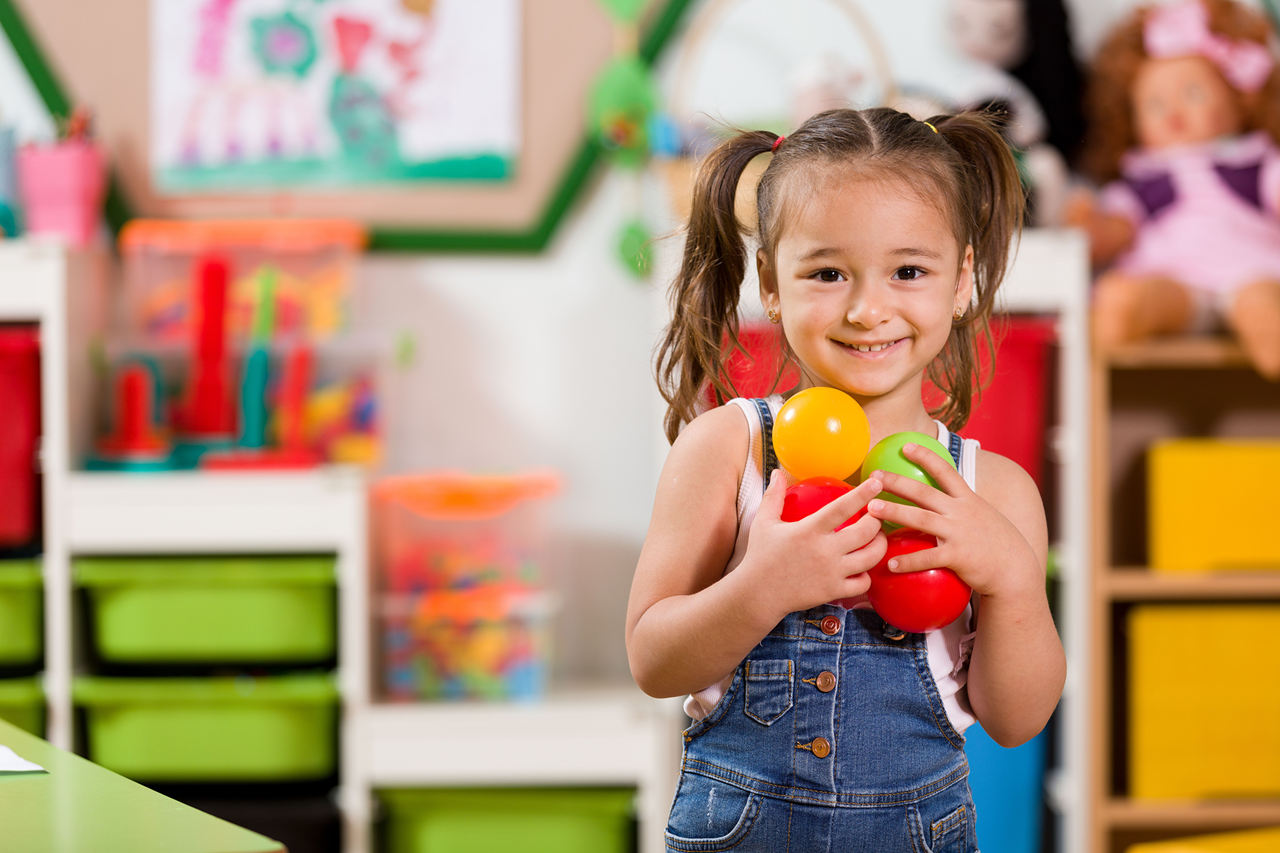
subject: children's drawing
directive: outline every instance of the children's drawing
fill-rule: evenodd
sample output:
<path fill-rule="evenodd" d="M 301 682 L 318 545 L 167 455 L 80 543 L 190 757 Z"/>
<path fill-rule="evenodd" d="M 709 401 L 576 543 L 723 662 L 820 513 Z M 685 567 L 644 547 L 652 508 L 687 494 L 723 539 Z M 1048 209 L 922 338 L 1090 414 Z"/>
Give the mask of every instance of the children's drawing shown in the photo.
<path fill-rule="evenodd" d="M 520 138 L 520 0 L 152 0 L 151 163 L 160 192 L 229 191 L 297 186 L 332 187 L 427 180 L 503 181 L 513 176 Z"/>

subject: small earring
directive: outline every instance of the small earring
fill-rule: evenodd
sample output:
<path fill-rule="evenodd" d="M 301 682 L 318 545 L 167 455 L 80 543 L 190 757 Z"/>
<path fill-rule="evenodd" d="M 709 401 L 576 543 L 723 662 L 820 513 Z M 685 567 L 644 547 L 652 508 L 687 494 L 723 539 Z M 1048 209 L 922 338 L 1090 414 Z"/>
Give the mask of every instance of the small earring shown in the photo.
<path fill-rule="evenodd" d="M 954 318 L 957 322 L 963 318 L 965 312 L 962 307 L 956 307 L 954 315 Z"/>
<path fill-rule="evenodd" d="M 769 308 L 767 311 L 767 319 L 773 324 L 778 324 L 780 321 L 780 316 L 774 308 Z"/>

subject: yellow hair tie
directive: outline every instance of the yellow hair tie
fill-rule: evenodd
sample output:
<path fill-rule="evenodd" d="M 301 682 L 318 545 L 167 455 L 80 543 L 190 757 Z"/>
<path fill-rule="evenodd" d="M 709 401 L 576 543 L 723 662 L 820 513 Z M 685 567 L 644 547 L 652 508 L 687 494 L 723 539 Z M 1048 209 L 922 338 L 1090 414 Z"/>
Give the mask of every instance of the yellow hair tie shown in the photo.
<path fill-rule="evenodd" d="M 938 133 L 937 127 L 926 121 L 922 121 L 928 127 L 936 134 Z"/>

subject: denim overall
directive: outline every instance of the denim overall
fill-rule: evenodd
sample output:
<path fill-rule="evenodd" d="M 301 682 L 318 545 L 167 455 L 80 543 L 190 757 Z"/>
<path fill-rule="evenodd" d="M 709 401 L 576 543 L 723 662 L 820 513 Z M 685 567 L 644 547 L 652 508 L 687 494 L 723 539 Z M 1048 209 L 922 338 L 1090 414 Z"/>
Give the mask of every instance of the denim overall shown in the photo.
<path fill-rule="evenodd" d="M 788 615 L 739 665 L 726 692 L 708 716 L 685 730 L 682 768 L 666 834 L 668 851 L 766 851 L 770 853 L 831 853 L 835 851 L 872 851 L 876 853 L 977 853 L 963 736 L 950 723 L 930 669 L 924 634 L 902 633 L 871 611 L 824 605 Z M 763 401 L 757 401 L 764 427 L 765 483 L 776 464 L 771 441 L 772 416 Z M 960 439 L 953 434 L 951 451 L 959 463 Z"/>

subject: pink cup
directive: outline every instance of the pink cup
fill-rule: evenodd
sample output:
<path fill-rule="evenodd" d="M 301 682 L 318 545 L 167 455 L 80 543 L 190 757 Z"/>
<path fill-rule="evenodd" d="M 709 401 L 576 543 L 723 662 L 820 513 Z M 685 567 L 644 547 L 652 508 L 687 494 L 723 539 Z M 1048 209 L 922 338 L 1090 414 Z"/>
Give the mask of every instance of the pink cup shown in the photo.
<path fill-rule="evenodd" d="M 106 183 L 105 157 L 101 148 L 93 142 L 82 140 L 70 140 L 47 146 L 24 145 L 17 154 L 17 167 L 19 191 L 24 211 L 27 231 L 32 234 L 48 234 L 59 235 L 76 248 L 90 244 L 98 232 Z"/>

